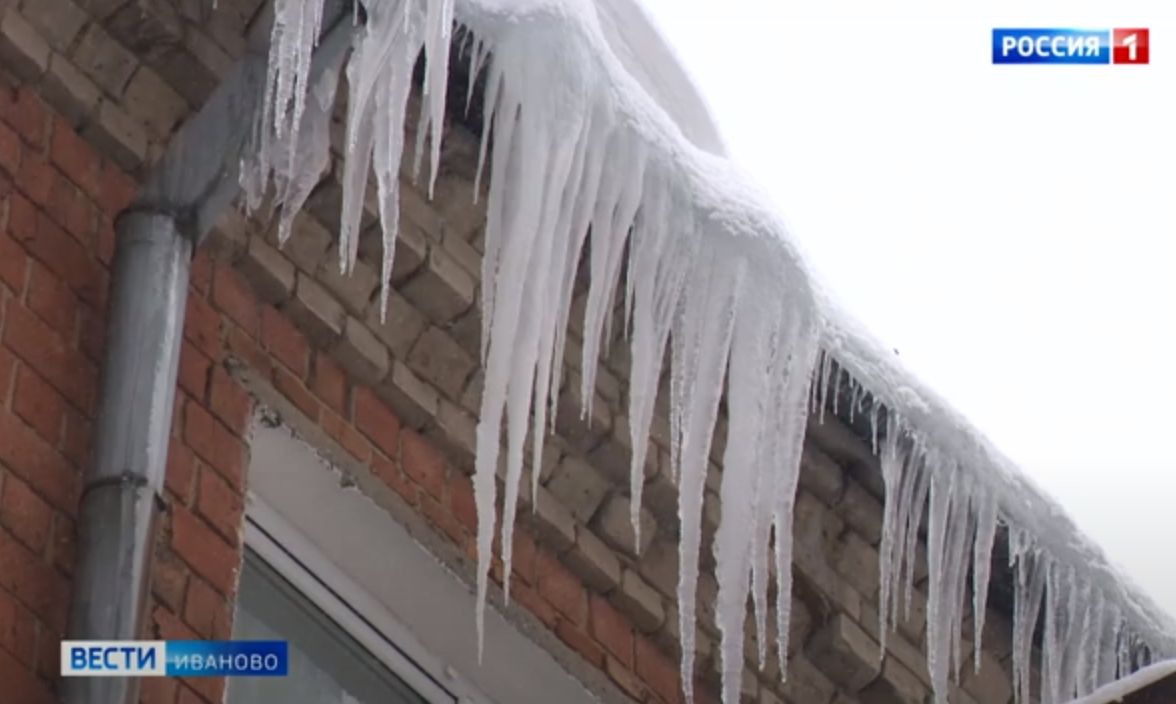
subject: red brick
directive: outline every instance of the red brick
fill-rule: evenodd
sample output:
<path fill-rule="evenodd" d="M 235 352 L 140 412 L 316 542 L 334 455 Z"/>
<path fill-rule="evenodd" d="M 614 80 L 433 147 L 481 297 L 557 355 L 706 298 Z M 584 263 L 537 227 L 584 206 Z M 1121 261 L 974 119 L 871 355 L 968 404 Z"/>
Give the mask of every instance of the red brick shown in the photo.
<path fill-rule="evenodd" d="M 173 402 L 173 410 L 169 437 L 175 439 L 182 441 L 184 434 L 187 421 L 184 410 L 189 397 L 180 389 L 175 395 Z"/>
<path fill-rule="evenodd" d="M 183 677 L 178 680 L 178 704 L 219 704 L 225 700 L 225 677 Z M 170 611 L 157 605 L 152 616 L 156 631 L 162 641 L 202 641 L 199 636 Z"/>
<path fill-rule="evenodd" d="M 349 454 L 361 463 L 367 463 L 371 457 L 371 447 L 363 437 L 339 415 L 327 409 L 322 409 L 320 413 L 319 424 L 326 433 L 333 439 Z"/>
<path fill-rule="evenodd" d="M 590 631 L 595 639 L 627 667 L 631 667 L 633 663 L 633 645 L 634 635 L 633 628 L 626 618 L 616 611 L 606 599 L 593 593 L 589 598 Z"/>
<path fill-rule="evenodd" d="M 218 474 L 206 469 L 199 471 L 199 485 L 197 501 L 197 512 L 233 546 L 239 545 L 244 511 L 244 506 L 240 493 L 233 489 Z"/>
<path fill-rule="evenodd" d="M 89 144 L 79 136 L 65 120 L 59 118 L 54 120 L 52 141 L 50 149 L 50 157 L 53 163 L 77 186 L 92 197 L 97 195 L 98 158 Z"/>
<path fill-rule="evenodd" d="M 219 361 L 220 349 L 221 319 L 218 313 L 204 300 L 194 296 L 188 295 L 185 317 L 185 337 L 200 351 L 207 357 L 214 361 Z"/>
<path fill-rule="evenodd" d="M 81 309 L 81 320 L 79 340 L 78 345 L 80 350 L 87 358 L 96 363 L 100 363 L 104 355 L 107 330 L 105 312 L 96 310 L 89 306 L 83 305 Z"/>
<path fill-rule="evenodd" d="M 7 221 L 6 225 L 8 233 L 17 241 L 23 243 L 26 238 L 33 237 L 36 233 L 38 213 L 34 205 L 20 193 L 12 191 L 7 194 L 8 208 Z"/>
<path fill-rule="evenodd" d="M 536 581 L 538 554 L 538 548 L 533 538 L 525 531 L 517 529 L 513 531 L 512 548 L 512 572 L 514 577 L 526 584 L 534 585 Z"/>
<path fill-rule="evenodd" d="M 140 704 L 176 704 L 178 682 L 175 678 L 161 677 L 146 677 L 140 679 Z"/>
<path fill-rule="evenodd" d="M 346 414 L 347 378 L 335 362 L 324 353 L 317 353 L 314 359 L 315 365 L 313 383 L 313 391 L 327 406 L 336 412 L 342 414 Z"/>
<path fill-rule="evenodd" d="M 180 442 L 172 441 L 169 446 L 165 477 L 165 488 L 172 492 L 180 502 L 186 505 L 191 504 L 197 470 L 195 457 L 191 450 Z"/>
<path fill-rule="evenodd" d="M 648 693 L 647 689 L 631 670 L 627 668 L 615 658 L 607 657 L 604 669 L 612 681 L 632 698 L 636 701 L 644 701 Z"/>
<path fill-rule="evenodd" d="M 241 329 L 241 328 L 230 324 L 227 339 L 227 347 L 230 354 L 266 379 L 271 378 L 273 374 L 274 363 L 271 357 L 251 338 Z"/>
<path fill-rule="evenodd" d="M 512 584 L 510 597 L 516 602 L 541 621 L 546 628 L 553 629 L 558 619 L 556 611 L 549 603 L 542 599 L 536 590 L 524 584 Z"/>
<path fill-rule="evenodd" d="M 464 545 L 466 534 L 460 523 L 440 503 L 428 496 L 422 496 L 420 500 L 420 510 L 427 520 L 459 546 Z"/>
<path fill-rule="evenodd" d="M 401 465 L 406 474 L 430 495 L 439 499 L 443 496 L 446 479 L 446 464 L 440 453 L 432 446 L 428 440 L 411 430 L 405 430 L 401 435 Z"/>
<path fill-rule="evenodd" d="M 201 640 L 198 635 L 177 616 L 166 608 L 157 605 L 152 612 L 152 619 L 155 631 L 154 635 L 159 639 L 166 640 Z"/>
<path fill-rule="evenodd" d="M 449 485 L 449 494 L 450 508 L 456 519 L 472 533 L 476 533 L 478 525 L 477 520 L 477 511 L 473 486 L 471 480 L 466 476 L 456 473 Z"/>
<path fill-rule="evenodd" d="M 94 211 L 89 201 L 79 191 L 76 186 L 61 175 L 54 179 L 47 210 L 50 216 L 89 251 L 95 247 L 94 233 Z"/>
<path fill-rule="evenodd" d="M 212 377 L 210 403 L 211 410 L 237 437 L 244 437 L 249 428 L 253 410 L 253 402 L 249 395 L 232 379 L 223 367 L 218 366 L 213 370 Z"/>
<path fill-rule="evenodd" d="M 556 635 L 570 648 L 579 654 L 595 667 L 603 669 L 606 656 L 604 650 L 585 633 L 569 622 L 560 620 L 556 628 Z"/>
<path fill-rule="evenodd" d="M 53 513 L 47 503 L 33 492 L 29 485 L 16 476 L 8 476 L 3 485 L 3 490 L 0 496 L 0 522 L 8 528 L 16 538 L 38 555 L 43 553 L 48 543 Z"/>
<path fill-rule="evenodd" d="M 225 598 L 200 579 L 194 579 L 190 581 L 184 606 L 184 621 L 201 637 L 212 640 L 222 640 L 229 639 L 231 632 L 231 610 Z"/>
<path fill-rule="evenodd" d="M 37 660 L 35 670 L 42 680 L 51 682 L 55 681 L 61 674 L 60 662 L 60 645 L 63 637 L 59 634 L 50 632 L 42 629 L 37 646 Z"/>
<path fill-rule="evenodd" d="M 136 182 L 108 161 L 102 167 L 97 189 L 94 199 L 96 203 L 103 212 L 113 218 L 123 211 L 132 201 L 138 189 Z"/>
<path fill-rule="evenodd" d="M 380 453 L 372 453 L 372 471 L 387 485 L 395 491 L 407 502 L 412 505 L 416 505 L 420 497 L 418 487 L 407 479 L 396 464 Z"/>
<path fill-rule="evenodd" d="M 261 341 L 265 349 L 271 352 L 275 358 L 289 369 L 299 378 L 306 378 L 309 355 L 309 345 L 304 335 L 298 330 L 278 311 L 270 306 L 264 306 L 261 310 Z"/>
<path fill-rule="evenodd" d="M 189 277 L 189 286 L 202 296 L 206 297 L 211 287 L 213 268 L 213 261 L 206 248 L 202 248 L 197 250 L 192 262 Z"/>
<path fill-rule="evenodd" d="M 16 362 L 15 358 L 10 351 L 3 347 L 0 347 L 0 407 L 6 403 L 15 380 L 14 370 L 16 366 Z M 0 312 L 0 320 L 3 320 L 2 312 Z"/>
<path fill-rule="evenodd" d="M 94 365 L 83 355 L 68 346 L 64 340 L 23 306 L 10 304 L 7 310 L 7 319 L 4 332 L 4 343 L 19 357 L 42 376 L 76 408 L 86 414 L 91 414 L 97 389 L 97 372 Z"/>
<path fill-rule="evenodd" d="M 38 149 L 44 145 L 48 117 L 44 105 L 30 88 L 26 86 L 16 90 L 0 86 L 0 120 L 8 123 L 26 142 Z"/>
<path fill-rule="evenodd" d="M 676 704 L 682 700 L 681 681 L 678 664 L 674 662 L 661 651 L 653 641 L 643 635 L 636 638 L 636 661 L 634 669 L 640 678 L 651 687 L 659 697 L 670 704 Z"/>
<path fill-rule="evenodd" d="M 580 581 L 563 565 L 547 552 L 540 552 L 537 561 L 537 583 L 539 594 L 576 625 L 584 623 L 584 590 Z"/>
<path fill-rule="evenodd" d="M 72 408 L 65 407 L 65 422 L 63 434 L 62 452 L 65 457 L 73 466 L 79 470 L 83 469 L 89 460 L 93 435 L 93 427 L 91 421 Z"/>
<path fill-rule="evenodd" d="M 47 627 L 56 632 L 64 632 L 69 600 L 69 586 L 64 576 L 6 533 L 0 530 L 0 587 L 10 592 L 19 602 L 23 604 Z"/>
<path fill-rule="evenodd" d="M 97 231 L 96 246 L 96 252 L 99 259 L 104 265 L 109 266 L 112 262 L 116 246 L 116 236 L 112 220 L 108 217 L 100 217 Z"/>
<path fill-rule="evenodd" d="M 16 370 L 16 388 L 13 400 L 13 410 L 43 438 L 52 446 L 56 446 L 61 438 L 66 406 L 64 400 L 44 381 L 26 366 L 22 365 Z"/>
<path fill-rule="evenodd" d="M 22 232 L 11 230 L 12 237 L 24 245 L 29 253 L 56 274 L 74 290 L 79 298 L 99 310 L 104 310 L 107 294 L 108 276 L 96 259 L 76 240 L 68 234 L 45 213 L 37 212 L 35 229 Z"/>
<path fill-rule="evenodd" d="M 76 510 L 81 481 L 79 476 L 61 456 L 9 411 L 0 408 L 0 456 L 0 462 L 27 482 L 56 509 L 72 515 Z"/>
<path fill-rule="evenodd" d="M 371 440 L 373 444 L 391 458 L 399 458 L 399 447 L 400 425 L 399 420 L 367 387 L 355 387 L 353 394 L 353 419 L 355 426 L 360 432 Z M 433 496 L 440 497 L 439 490 Z"/>
<path fill-rule="evenodd" d="M 29 280 L 27 295 L 27 306 L 45 321 L 54 330 L 67 339 L 71 337 L 75 331 L 79 308 L 78 300 L 66 284 L 42 264 L 34 260 Z"/>
<path fill-rule="evenodd" d="M 23 149 L 18 136 L 14 131 L 2 122 L 0 122 L 0 170 L 14 177 L 18 172 Z"/>
<path fill-rule="evenodd" d="M 181 685 L 178 689 L 177 701 L 176 704 L 213 704 L 197 693 L 191 688 L 185 685 Z"/>
<path fill-rule="evenodd" d="M 207 398 L 206 394 L 211 368 L 211 360 L 201 352 L 190 342 L 185 340 L 181 346 L 178 370 L 178 383 L 181 388 L 194 398 L 202 400 Z"/>
<path fill-rule="evenodd" d="M 490 567 L 489 574 L 493 583 L 501 587 L 503 584 L 504 566 L 499 556 L 493 556 L 490 562 Z M 466 542 L 468 556 L 474 562 L 477 558 L 477 548 L 475 539 L 471 539 Z"/>
<path fill-rule="evenodd" d="M 254 295 L 240 274 L 224 263 L 219 263 L 215 268 L 212 287 L 212 298 L 214 305 L 253 337 L 257 335 L 259 324 L 259 305 Z"/>
<path fill-rule="evenodd" d="M 72 520 L 59 512 L 54 518 L 52 533 L 51 555 L 53 565 L 65 575 L 71 577 L 75 568 L 77 543 L 76 526 Z"/>
<path fill-rule="evenodd" d="M 199 677 L 197 678 L 184 678 L 180 681 L 185 685 L 180 688 L 177 704 L 220 704 L 225 700 L 226 680 L 222 677 Z"/>
<path fill-rule="evenodd" d="M 244 451 L 242 442 L 198 404 L 187 402 L 184 407 L 184 438 L 187 445 L 216 470 L 235 488 L 240 489 L 243 485 Z"/>
<path fill-rule="evenodd" d="M 28 257 L 23 247 L 5 232 L 0 231 L 0 281 L 18 296 L 23 295 L 28 264 Z"/>
<path fill-rule="evenodd" d="M 235 592 L 237 573 L 241 558 L 239 552 L 213 531 L 214 530 L 183 506 L 172 504 L 172 546 L 177 555 L 198 575 L 204 578 L 215 589 L 223 595 L 231 597 Z"/>
<path fill-rule="evenodd" d="M 151 586 L 153 595 L 175 612 L 181 612 L 185 600 L 189 578 L 189 571 L 187 567 L 161 539 L 156 546 L 154 560 L 152 565 Z"/>
<path fill-rule="evenodd" d="M 14 180 L 16 187 L 28 197 L 35 204 L 44 208 L 50 204 L 50 198 L 56 177 L 53 167 L 47 162 L 38 156 L 26 151 L 22 156 L 20 168 Z"/>
<path fill-rule="evenodd" d="M 3 684 L 4 693 L 8 701 L 17 702 L 21 704 L 54 704 L 55 698 L 47 683 L 36 678 L 27 667 L 16 660 L 12 655 L 0 650 L 0 680 Z M 0 93 L 4 89 L 0 87 Z"/>
<path fill-rule="evenodd" d="M 5 650 L 21 659 L 24 665 L 31 667 L 35 649 L 37 624 L 33 615 L 21 605 L 6 591 L 0 589 L 0 649 Z"/>
<path fill-rule="evenodd" d="M 318 400 L 305 386 L 301 380 L 283 367 L 275 367 L 273 371 L 273 380 L 276 390 L 294 404 L 297 409 L 313 422 L 318 422 L 321 406 Z"/>

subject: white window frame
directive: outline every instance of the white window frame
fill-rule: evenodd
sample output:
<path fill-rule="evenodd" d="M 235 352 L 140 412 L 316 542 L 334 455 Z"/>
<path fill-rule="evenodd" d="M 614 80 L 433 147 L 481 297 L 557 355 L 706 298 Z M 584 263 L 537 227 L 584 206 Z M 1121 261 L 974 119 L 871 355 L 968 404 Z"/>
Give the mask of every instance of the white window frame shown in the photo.
<path fill-rule="evenodd" d="M 526 615 L 507 616 L 492 604 L 486 609 L 484 655 L 480 658 L 474 628 L 475 597 L 472 585 L 457 575 L 462 567 L 444 559 L 461 559 L 446 552 L 447 544 L 433 535 L 411 507 L 397 503 L 400 499 L 367 469 L 353 468 L 362 474 L 352 479 L 287 426 L 275 423 L 262 409 L 253 428 L 244 542 L 376 657 L 431 704 L 599 704 L 603 679 L 593 680 L 592 692 L 584 680 L 577 679 L 550 648 L 557 643 L 552 634 L 548 646 L 539 646 L 539 623 L 525 623 Z"/>
<path fill-rule="evenodd" d="M 413 645 L 409 640 L 407 650 L 395 639 L 398 632 L 404 637 L 403 628 L 394 617 L 323 556 L 321 552 L 262 499 L 250 492 L 245 523 L 245 545 L 279 575 L 286 580 L 377 660 L 430 704 L 451 704 L 484 698 L 465 697 L 443 686 L 418 664 L 412 653 Z M 417 652 L 417 657 L 428 658 L 427 653 Z"/>

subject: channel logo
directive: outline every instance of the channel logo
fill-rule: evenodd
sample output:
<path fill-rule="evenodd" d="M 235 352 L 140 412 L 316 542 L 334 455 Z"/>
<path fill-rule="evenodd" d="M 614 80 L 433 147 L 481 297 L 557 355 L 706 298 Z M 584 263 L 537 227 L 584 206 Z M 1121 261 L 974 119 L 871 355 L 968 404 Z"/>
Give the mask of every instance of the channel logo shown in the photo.
<path fill-rule="evenodd" d="M 156 677 L 163 676 L 174 677 L 287 676 L 289 663 L 288 644 L 284 641 L 62 641 L 60 648 L 61 675 L 67 676 L 103 677 L 116 676 Z"/>
<path fill-rule="evenodd" d="M 1122 28 L 1093 30 L 1050 28 L 1020 28 L 1016 29 L 992 29 L 992 64 L 1003 64 L 1148 65 L 1150 60 L 1149 47 L 1149 28 Z"/>

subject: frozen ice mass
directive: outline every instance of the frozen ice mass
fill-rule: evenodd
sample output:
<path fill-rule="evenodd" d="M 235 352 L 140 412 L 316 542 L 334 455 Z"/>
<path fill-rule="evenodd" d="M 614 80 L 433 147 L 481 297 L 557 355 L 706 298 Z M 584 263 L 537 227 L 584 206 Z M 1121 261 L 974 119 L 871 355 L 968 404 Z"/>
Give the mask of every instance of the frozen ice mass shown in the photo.
<path fill-rule="evenodd" d="M 894 628 L 909 606 L 916 546 L 925 530 L 930 573 L 927 630 L 928 665 L 937 703 L 947 702 L 950 685 L 971 662 L 961 662 L 961 621 L 972 613 L 982 622 L 998 526 L 1005 526 L 1015 582 L 1014 676 L 1017 701 L 1056 704 L 1089 694 L 1136 669 L 1176 655 L 1176 625 L 1111 565 L 1054 503 L 949 405 L 905 371 L 895 357 L 845 314 L 811 269 L 779 212 L 728 158 L 704 103 L 634 0 L 366 0 L 366 20 L 345 63 L 312 75 L 310 58 L 322 25 L 324 0 L 277 0 L 266 98 L 242 181 L 255 208 L 269 182 L 277 186 L 283 237 L 328 163 L 330 114 L 341 78 L 349 88 L 340 265 L 344 273 L 354 265 L 366 185 L 374 171 L 384 240 L 384 281 L 392 269 L 399 216 L 398 172 L 409 148 L 430 192 L 438 165 L 455 23 L 469 30 L 471 70 L 485 75 L 485 124 L 478 178 L 489 178 L 482 299 L 485 384 L 477 436 L 475 491 L 478 513 L 478 631 L 480 640 L 493 538 L 501 530 L 508 598 L 511 537 L 526 453 L 541 454 L 545 430 L 553 426 L 576 270 L 587 246 L 590 283 L 583 328 L 583 413 L 590 413 L 596 363 L 606 347 L 614 309 L 621 305 L 632 361 L 630 401 L 631 490 L 638 508 L 654 405 L 667 351 L 670 359 L 671 432 L 681 520 L 679 599 L 682 686 L 690 701 L 704 486 L 712 433 L 725 395 L 730 429 L 723 460 L 721 503 L 751 509 L 725 512 L 715 540 L 724 703 L 738 702 L 744 659 L 744 623 L 750 595 L 761 646 L 774 627 L 781 660 L 786 657 L 791 585 L 793 507 L 806 423 L 818 421 L 846 371 L 855 409 L 869 417 L 886 487 L 879 609 L 883 634 Z M 407 115 L 415 58 L 423 51 L 427 59 L 420 115 Z M 496 526 L 496 474 L 501 463 L 506 472 L 503 522 Z M 1038 618 L 1044 617 L 1039 681 L 1030 681 Z M 772 578 L 779 579 L 772 629 L 766 623 Z M 406 144 L 409 118 L 416 118 L 415 144 Z"/>

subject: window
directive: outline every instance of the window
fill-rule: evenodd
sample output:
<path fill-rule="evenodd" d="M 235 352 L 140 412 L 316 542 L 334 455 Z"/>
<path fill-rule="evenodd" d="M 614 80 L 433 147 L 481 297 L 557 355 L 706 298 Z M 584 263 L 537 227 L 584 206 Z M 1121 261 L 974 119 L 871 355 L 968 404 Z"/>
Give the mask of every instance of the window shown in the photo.
<path fill-rule="evenodd" d="M 234 639 L 283 640 L 289 643 L 289 676 L 229 679 L 226 704 L 427 704 L 454 704 L 457 699 L 401 657 L 392 657 L 392 668 L 350 632 L 360 630 L 367 639 L 395 652 L 395 648 L 293 556 L 251 520 L 246 555 L 242 566 L 233 635 Z M 430 697 L 410 685 L 401 674 L 409 674 Z M 274 565 L 256 550 L 261 546 L 273 559 Z"/>
<path fill-rule="evenodd" d="M 454 547 L 433 533 L 411 507 L 397 505 L 394 493 L 372 474 L 359 473 L 349 481 L 288 427 L 258 422 L 251 445 L 245 536 L 249 552 L 242 570 L 237 636 L 254 638 L 259 626 L 303 649 L 307 670 L 337 686 L 318 696 L 304 683 L 292 694 L 262 688 L 280 685 L 231 679 L 227 704 L 324 702 L 328 704 L 552 704 L 593 704 L 601 700 L 568 673 L 552 654 L 495 608 L 486 609 L 484 657 L 480 660 L 474 627 L 475 601 L 472 582 L 461 579 L 462 562 Z M 545 639 L 556 648 L 557 639 L 536 621 L 532 637 Z M 299 682 L 304 676 L 296 670 L 287 681 Z M 339 690 L 347 690 L 353 698 L 343 700 Z"/>

